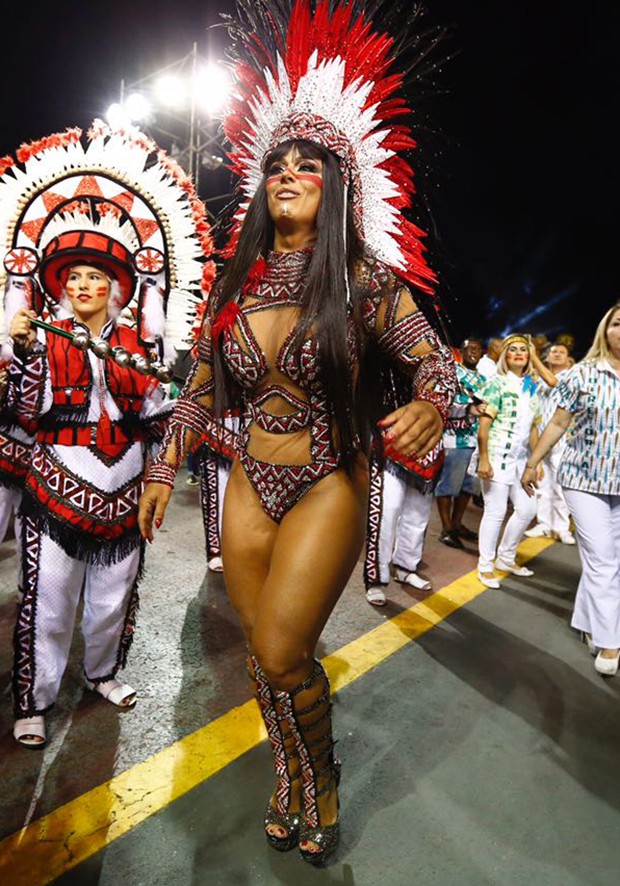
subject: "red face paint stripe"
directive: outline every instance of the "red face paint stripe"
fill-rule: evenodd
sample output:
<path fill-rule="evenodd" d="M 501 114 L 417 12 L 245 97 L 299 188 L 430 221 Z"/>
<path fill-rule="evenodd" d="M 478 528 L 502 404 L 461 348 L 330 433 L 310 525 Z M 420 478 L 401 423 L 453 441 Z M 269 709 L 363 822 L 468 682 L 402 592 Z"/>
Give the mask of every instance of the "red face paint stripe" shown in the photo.
<path fill-rule="evenodd" d="M 283 176 L 287 173 L 295 180 L 300 181 L 305 181 L 316 185 L 321 188 L 323 187 L 323 180 L 321 174 L 305 173 L 298 173 L 288 167 L 287 168 L 275 174 L 268 176 L 266 180 L 267 186 L 273 186 L 274 183 L 281 180 Z"/>

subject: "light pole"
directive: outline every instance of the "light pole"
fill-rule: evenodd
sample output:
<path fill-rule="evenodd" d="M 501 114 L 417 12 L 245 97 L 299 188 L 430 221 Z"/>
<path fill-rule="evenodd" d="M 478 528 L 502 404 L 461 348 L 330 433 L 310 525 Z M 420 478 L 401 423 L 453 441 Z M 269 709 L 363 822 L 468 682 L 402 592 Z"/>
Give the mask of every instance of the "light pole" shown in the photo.
<path fill-rule="evenodd" d="M 224 162 L 225 156 L 223 147 L 213 130 L 215 120 L 225 104 L 229 86 L 226 69 L 199 56 L 197 44 L 193 43 L 191 51 L 185 56 L 133 82 L 120 81 L 119 102 L 110 106 L 106 116 L 110 123 L 136 123 L 146 130 L 150 129 L 167 140 L 169 144 L 163 145 L 192 178 L 196 189 L 200 193 L 202 167 L 216 171 Z M 229 196 L 206 197 L 205 202 Z"/>

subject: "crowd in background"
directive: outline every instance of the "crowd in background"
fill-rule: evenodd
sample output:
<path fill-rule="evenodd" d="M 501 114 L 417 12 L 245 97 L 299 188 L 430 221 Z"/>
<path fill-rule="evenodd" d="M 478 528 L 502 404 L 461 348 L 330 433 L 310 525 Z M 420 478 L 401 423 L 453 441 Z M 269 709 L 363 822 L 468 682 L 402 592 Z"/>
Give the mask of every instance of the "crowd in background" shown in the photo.
<path fill-rule="evenodd" d="M 566 332 L 552 341 L 543 334 L 512 333 L 486 341 L 470 337 L 455 351 L 459 388 L 443 434 L 444 460 L 433 492 L 441 522 L 439 541 L 449 547 L 465 549 L 464 541 L 478 542 L 477 578 L 484 586 L 498 590 L 507 574 L 529 579 L 535 572 L 516 558 L 521 539 L 550 537 L 565 545 L 579 545 L 582 572 L 571 623 L 595 657 L 595 669 L 606 677 L 617 673 L 620 657 L 620 507 L 617 452 L 620 446 L 620 307 L 615 305 L 601 319 L 592 345 L 581 361 L 574 356 L 575 336 Z M 398 524 L 415 527 L 418 543 L 403 578 L 402 544 L 391 553 L 391 572 L 394 579 L 421 590 L 432 588 L 429 580 L 416 572 L 422 557 L 423 540 L 431 514 L 431 497 L 417 494 L 402 502 Z M 379 607 L 387 602 L 386 584 L 366 582 L 366 600 Z M 478 532 L 462 523 L 471 499 L 483 510 Z M 384 553 L 384 571 L 388 569 L 390 556 Z"/>

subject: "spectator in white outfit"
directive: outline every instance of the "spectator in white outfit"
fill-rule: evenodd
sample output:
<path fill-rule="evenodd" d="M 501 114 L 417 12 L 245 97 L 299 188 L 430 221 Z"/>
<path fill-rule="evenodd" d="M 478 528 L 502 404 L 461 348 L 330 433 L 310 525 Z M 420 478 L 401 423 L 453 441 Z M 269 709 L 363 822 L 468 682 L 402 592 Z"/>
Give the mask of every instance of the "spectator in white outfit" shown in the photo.
<path fill-rule="evenodd" d="M 479 548 L 478 579 L 489 588 L 499 588 L 500 583 L 494 572 L 494 560 L 495 569 L 524 577 L 533 575 L 532 570 L 516 564 L 516 550 L 526 528 L 535 516 L 536 504 L 522 489 L 519 480 L 530 450 L 538 439 L 537 426 L 540 420 L 540 403 L 535 382 L 529 373 L 534 360 L 541 364 L 529 339 L 517 333 L 505 339 L 498 362 L 498 374 L 483 387 L 481 395 L 486 404 L 486 411 L 479 419 L 478 442 L 478 459 L 472 459 L 471 471 L 476 469 L 481 481 L 484 504 L 484 510 L 479 529 Z M 514 509 L 506 526 L 498 549 L 498 541 L 508 506 L 509 497 Z"/>
<path fill-rule="evenodd" d="M 537 484 L 536 471 L 542 460 L 565 433 L 573 421 L 571 435 L 566 437 L 558 478 L 574 521 L 582 568 L 571 624 L 582 634 L 591 652 L 596 655 L 595 668 L 601 675 L 610 676 L 617 674 L 620 657 L 620 462 L 618 458 L 620 445 L 620 301 L 604 315 L 598 326 L 593 343 L 584 360 L 573 367 L 557 387 L 556 410 L 527 462 L 520 481 L 528 495 L 533 495 Z"/>
<path fill-rule="evenodd" d="M 501 337 L 492 337 L 488 340 L 487 347 L 487 351 L 482 356 L 478 362 L 476 369 L 485 379 L 489 379 L 496 375 L 497 371 L 497 364 L 501 351 L 503 340 Z"/>
<path fill-rule="evenodd" d="M 385 590 L 392 571 L 395 581 L 418 590 L 431 590 L 431 583 L 416 572 L 422 557 L 425 536 L 432 509 L 434 480 L 424 479 L 416 469 L 413 459 L 408 464 L 386 457 L 382 466 L 377 458 L 370 458 L 370 487 L 364 568 L 364 577 L 367 601 L 375 606 L 384 606 L 387 602 Z M 424 459 L 427 466 L 437 461 L 438 447 Z"/>
<path fill-rule="evenodd" d="M 574 545 L 575 539 L 570 528 L 570 515 L 562 489 L 557 479 L 557 472 L 561 462 L 563 451 L 563 442 L 559 441 L 543 460 L 543 476 L 539 486 L 539 496 L 537 500 L 537 523 L 524 534 L 529 537 L 555 537 L 563 544 Z M 546 363 L 548 368 L 554 377 L 553 383 L 546 377 L 539 378 L 539 393 L 542 409 L 541 434 L 555 413 L 556 404 L 555 390 L 557 385 L 567 373 L 571 365 L 569 350 L 566 344 L 556 342 L 548 348 Z"/>

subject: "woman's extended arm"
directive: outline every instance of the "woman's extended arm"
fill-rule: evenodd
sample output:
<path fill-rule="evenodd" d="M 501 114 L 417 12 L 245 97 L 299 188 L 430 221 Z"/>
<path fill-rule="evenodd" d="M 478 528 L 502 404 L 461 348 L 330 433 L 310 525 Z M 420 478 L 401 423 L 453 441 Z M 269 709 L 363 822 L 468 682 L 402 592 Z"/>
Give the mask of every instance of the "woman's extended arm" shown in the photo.
<path fill-rule="evenodd" d="M 210 420 L 214 391 L 211 328 L 207 322 L 198 345 L 197 356 L 181 393 L 176 400 L 173 412 L 168 422 L 161 447 L 148 472 L 146 487 L 140 499 L 138 521 L 142 536 L 149 542 L 153 541 L 153 522 L 158 529 L 162 525 L 164 514 L 172 493 L 176 474 L 186 454 L 198 443 Z"/>
<path fill-rule="evenodd" d="M 478 435 L 478 447 L 479 451 L 478 470 L 478 476 L 482 479 L 493 479 L 493 469 L 489 459 L 488 450 L 488 440 L 490 427 L 494 418 L 487 414 L 480 416 L 479 420 Z"/>
<path fill-rule="evenodd" d="M 545 382 L 548 387 L 555 388 L 558 383 L 558 377 L 542 362 L 534 345 L 530 341 L 530 359 L 533 368 L 540 378 Z"/>
<path fill-rule="evenodd" d="M 377 301 L 371 314 L 371 331 L 377 338 L 379 346 L 394 363 L 413 380 L 414 399 L 389 414 L 380 422 L 386 441 L 386 454 L 390 455 L 390 449 L 399 455 L 412 455 L 419 460 L 429 453 L 440 441 L 445 423 L 457 389 L 455 363 L 451 352 L 439 339 L 405 286 L 397 284 Z"/>
<path fill-rule="evenodd" d="M 527 462 L 521 478 L 522 486 L 530 496 L 534 495 L 534 487 L 538 486 L 537 468 L 540 463 L 567 430 L 571 422 L 572 414 L 561 407 L 557 407 L 555 413 L 535 445 Z"/>

